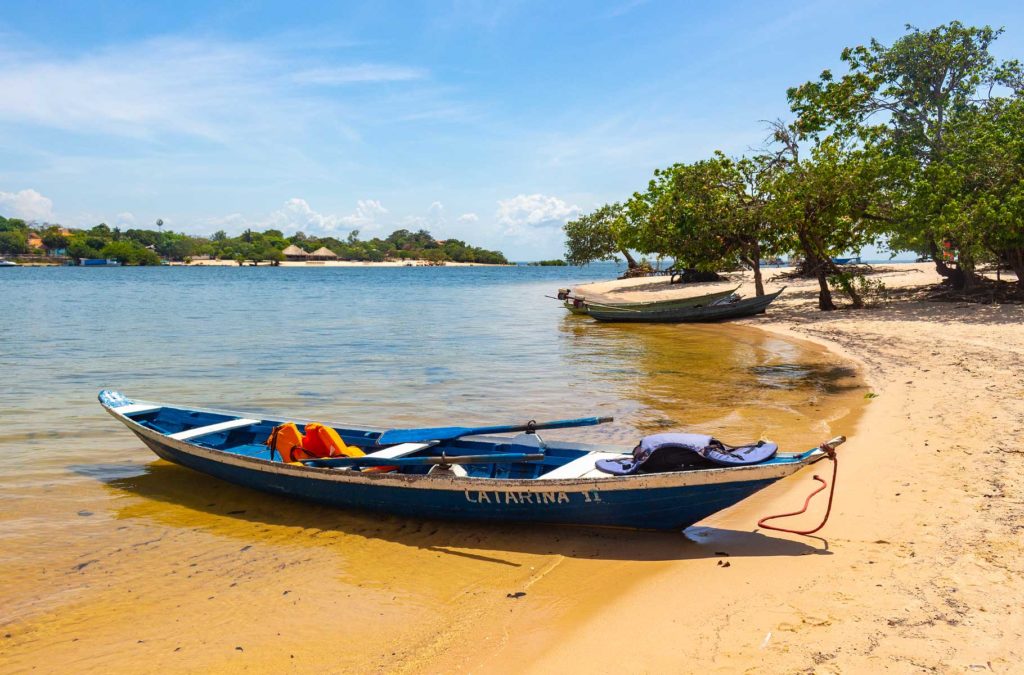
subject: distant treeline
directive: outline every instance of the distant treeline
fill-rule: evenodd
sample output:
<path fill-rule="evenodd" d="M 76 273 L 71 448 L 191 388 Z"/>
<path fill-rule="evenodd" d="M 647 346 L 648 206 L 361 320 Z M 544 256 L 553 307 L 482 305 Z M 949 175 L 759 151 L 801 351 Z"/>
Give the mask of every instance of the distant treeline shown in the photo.
<path fill-rule="evenodd" d="M 397 230 L 386 238 L 359 239 L 359 231 L 353 231 L 343 241 L 332 237 L 315 237 L 298 232 L 288 238 L 275 228 L 259 232 L 248 230 L 236 237 L 230 237 L 222 230 L 207 238 L 160 230 L 111 228 L 103 223 L 89 229 L 68 229 L 53 224 L 38 229 L 19 219 L 0 217 L 0 253 L 17 254 L 38 252 L 59 253 L 75 258 L 107 258 L 134 265 L 157 265 L 163 260 L 186 261 L 199 256 L 239 261 L 284 261 L 284 248 L 294 245 L 309 253 L 326 246 L 342 260 L 362 261 L 414 260 L 508 264 L 503 253 L 471 246 L 457 239 L 438 241 L 427 231 Z"/>
<path fill-rule="evenodd" d="M 906 34 L 887 47 L 876 40 L 841 51 L 846 73 L 822 72 L 818 79 L 787 90 L 792 120 L 768 123 L 766 145 L 758 153 L 735 158 L 718 151 L 707 159 L 656 170 L 646 189 L 619 203 L 606 205 L 567 224 L 567 261 L 575 265 L 623 256 L 632 269 L 641 265 L 632 254 L 674 258 L 676 266 L 712 271 L 744 265 L 754 270 L 758 295 L 763 294 L 760 261 L 787 254 L 801 259 L 804 272 L 818 279 L 820 309 L 834 309 L 832 287 L 848 295 L 854 307 L 864 306 L 860 292 L 871 285 L 833 262 L 832 257 L 873 244 L 886 244 L 890 249 L 915 251 L 934 260 L 937 269 L 956 289 L 970 289 L 981 282 L 977 268 L 985 262 L 1012 267 L 1024 294 L 1024 67 L 1016 60 L 999 61 L 989 50 L 1003 30 L 970 27 L 955 21 L 926 31 L 908 26 Z"/>

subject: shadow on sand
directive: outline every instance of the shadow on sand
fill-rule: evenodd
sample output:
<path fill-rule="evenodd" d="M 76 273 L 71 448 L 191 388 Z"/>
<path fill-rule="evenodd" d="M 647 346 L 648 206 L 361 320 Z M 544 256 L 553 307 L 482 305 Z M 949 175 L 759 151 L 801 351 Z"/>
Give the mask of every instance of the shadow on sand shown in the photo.
<path fill-rule="evenodd" d="M 142 497 L 154 505 L 141 513 L 137 508 L 121 508 L 118 518 L 151 518 L 173 527 L 209 527 L 221 530 L 222 518 L 280 528 L 301 528 L 312 533 L 332 532 L 368 539 L 376 539 L 457 556 L 515 566 L 521 563 L 494 556 L 496 552 L 554 555 L 585 559 L 655 561 L 739 557 L 792 556 L 828 553 L 826 542 L 822 548 L 760 533 L 694 526 L 681 533 L 669 533 L 547 525 L 461 523 L 397 517 L 379 513 L 333 508 L 253 491 L 159 460 L 146 465 L 124 464 L 73 465 L 68 470 L 102 481 L 109 489 Z M 182 518 L 180 510 L 161 507 L 172 504 L 212 518 Z M 224 528 L 228 535 L 246 538 L 246 529 Z"/>

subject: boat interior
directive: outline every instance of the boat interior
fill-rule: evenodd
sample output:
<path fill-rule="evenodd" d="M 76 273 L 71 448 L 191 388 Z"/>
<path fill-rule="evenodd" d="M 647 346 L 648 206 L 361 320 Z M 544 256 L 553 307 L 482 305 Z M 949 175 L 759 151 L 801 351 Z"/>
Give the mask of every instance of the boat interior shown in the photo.
<path fill-rule="evenodd" d="M 531 461 L 496 461 L 450 465 L 456 476 L 498 479 L 526 479 L 611 478 L 610 474 L 598 470 L 594 465 L 598 460 L 624 457 L 623 453 L 590 449 L 559 442 L 546 443 L 536 434 L 525 433 L 499 441 L 468 437 L 440 442 L 436 441 L 380 446 L 375 443 L 382 432 L 336 427 L 336 431 L 346 445 L 359 447 L 367 457 L 393 459 L 400 458 L 481 455 L 516 453 L 543 453 L 542 459 Z M 111 409 L 140 425 L 173 439 L 240 456 L 281 462 L 280 454 L 272 454 L 266 442 L 281 421 L 243 417 L 227 413 L 194 410 L 143 403 L 133 403 Z M 405 474 L 428 474 L 432 465 L 404 465 L 388 469 Z M 780 454 L 764 463 L 788 463 L 801 461 L 801 455 Z M 301 432 L 306 424 L 296 423 Z"/>

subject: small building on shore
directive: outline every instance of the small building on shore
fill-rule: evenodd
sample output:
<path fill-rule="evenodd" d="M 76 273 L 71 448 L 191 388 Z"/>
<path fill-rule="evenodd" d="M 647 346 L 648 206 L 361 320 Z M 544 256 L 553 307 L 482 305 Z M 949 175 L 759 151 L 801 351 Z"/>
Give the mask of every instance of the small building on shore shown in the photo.
<path fill-rule="evenodd" d="M 309 255 L 308 260 L 323 261 L 329 261 L 338 260 L 338 255 L 331 250 L 325 247 L 321 247 Z"/>
<path fill-rule="evenodd" d="M 310 254 L 301 248 L 293 244 L 285 248 L 282 253 L 287 261 L 304 261 L 310 259 Z"/>

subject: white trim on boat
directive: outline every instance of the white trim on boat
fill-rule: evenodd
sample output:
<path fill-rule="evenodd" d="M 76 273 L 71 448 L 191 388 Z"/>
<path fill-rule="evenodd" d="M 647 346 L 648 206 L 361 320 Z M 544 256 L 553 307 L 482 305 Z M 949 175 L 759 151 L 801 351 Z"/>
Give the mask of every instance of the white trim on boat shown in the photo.
<path fill-rule="evenodd" d="M 365 457 L 393 459 L 407 456 L 424 449 L 437 445 L 440 441 L 431 441 L 424 443 L 405 443 L 392 446 L 371 453 L 367 453 Z M 352 467 L 331 467 L 343 471 L 350 471 Z"/>
<path fill-rule="evenodd" d="M 244 418 L 227 421 L 202 427 L 199 427 L 167 435 L 166 437 L 181 441 L 193 439 L 198 437 L 249 426 L 260 423 L 260 420 Z"/>
<path fill-rule="evenodd" d="M 541 492 L 555 490 L 573 492 L 679 487 L 764 480 L 775 480 L 793 474 L 824 454 L 819 449 L 802 461 L 733 467 L 622 476 L 614 476 L 600 472 L 600 476 L 542 481 L 535 479 L 503 479 L 464 477 L 447 478 L 393 473 L 340 471 L 330 468 L 294 465 L 207 448 L 163 434 L 121 415 L 114 415 L 136 434 L 190 455 L 232 466 L 274 474 L 296 476 L 342 484 L 356 483 L 360 484 L 375 483 L 419 489 L 462 491 L 467 490 L 481 490 L 507 492 Z M 507 441 L 506 437 L 484 437 L 479 440 Z M 224 411 L 207 410 L 207 412 L 224 414 Z M 116 409 L 105 407 L 113 416 Z"/>
<path fill-rule="evenodd" d="M 164 406 L 149 404 L 142 404 L 136 403 L 110 409 L 115 412 L 124 416 L 146 412 L 149 412 L 161 409 Z"/>
<path fill-rule="evenodd" d="M 620 459 L 630 456 L 623 453 L 601 452 L 590 452 L 536 478 L 537 480 L 558 479 L 570 479 L 587 477 L 591 476 L 592 472 L 597 472 L 595 477 L 609 477 L 609 475 L 596 469 L 596 461 L 606 459 Z"/>
<path fill-rule="evenodd" d="M 424 443 L 405 443 L 392 446 L 370 453 L 366 453 L 365 457 L 376 458 L 393 459 L 407 456 L 424 449 L 437 445 L 440 441 L 432 441 Z"/>

